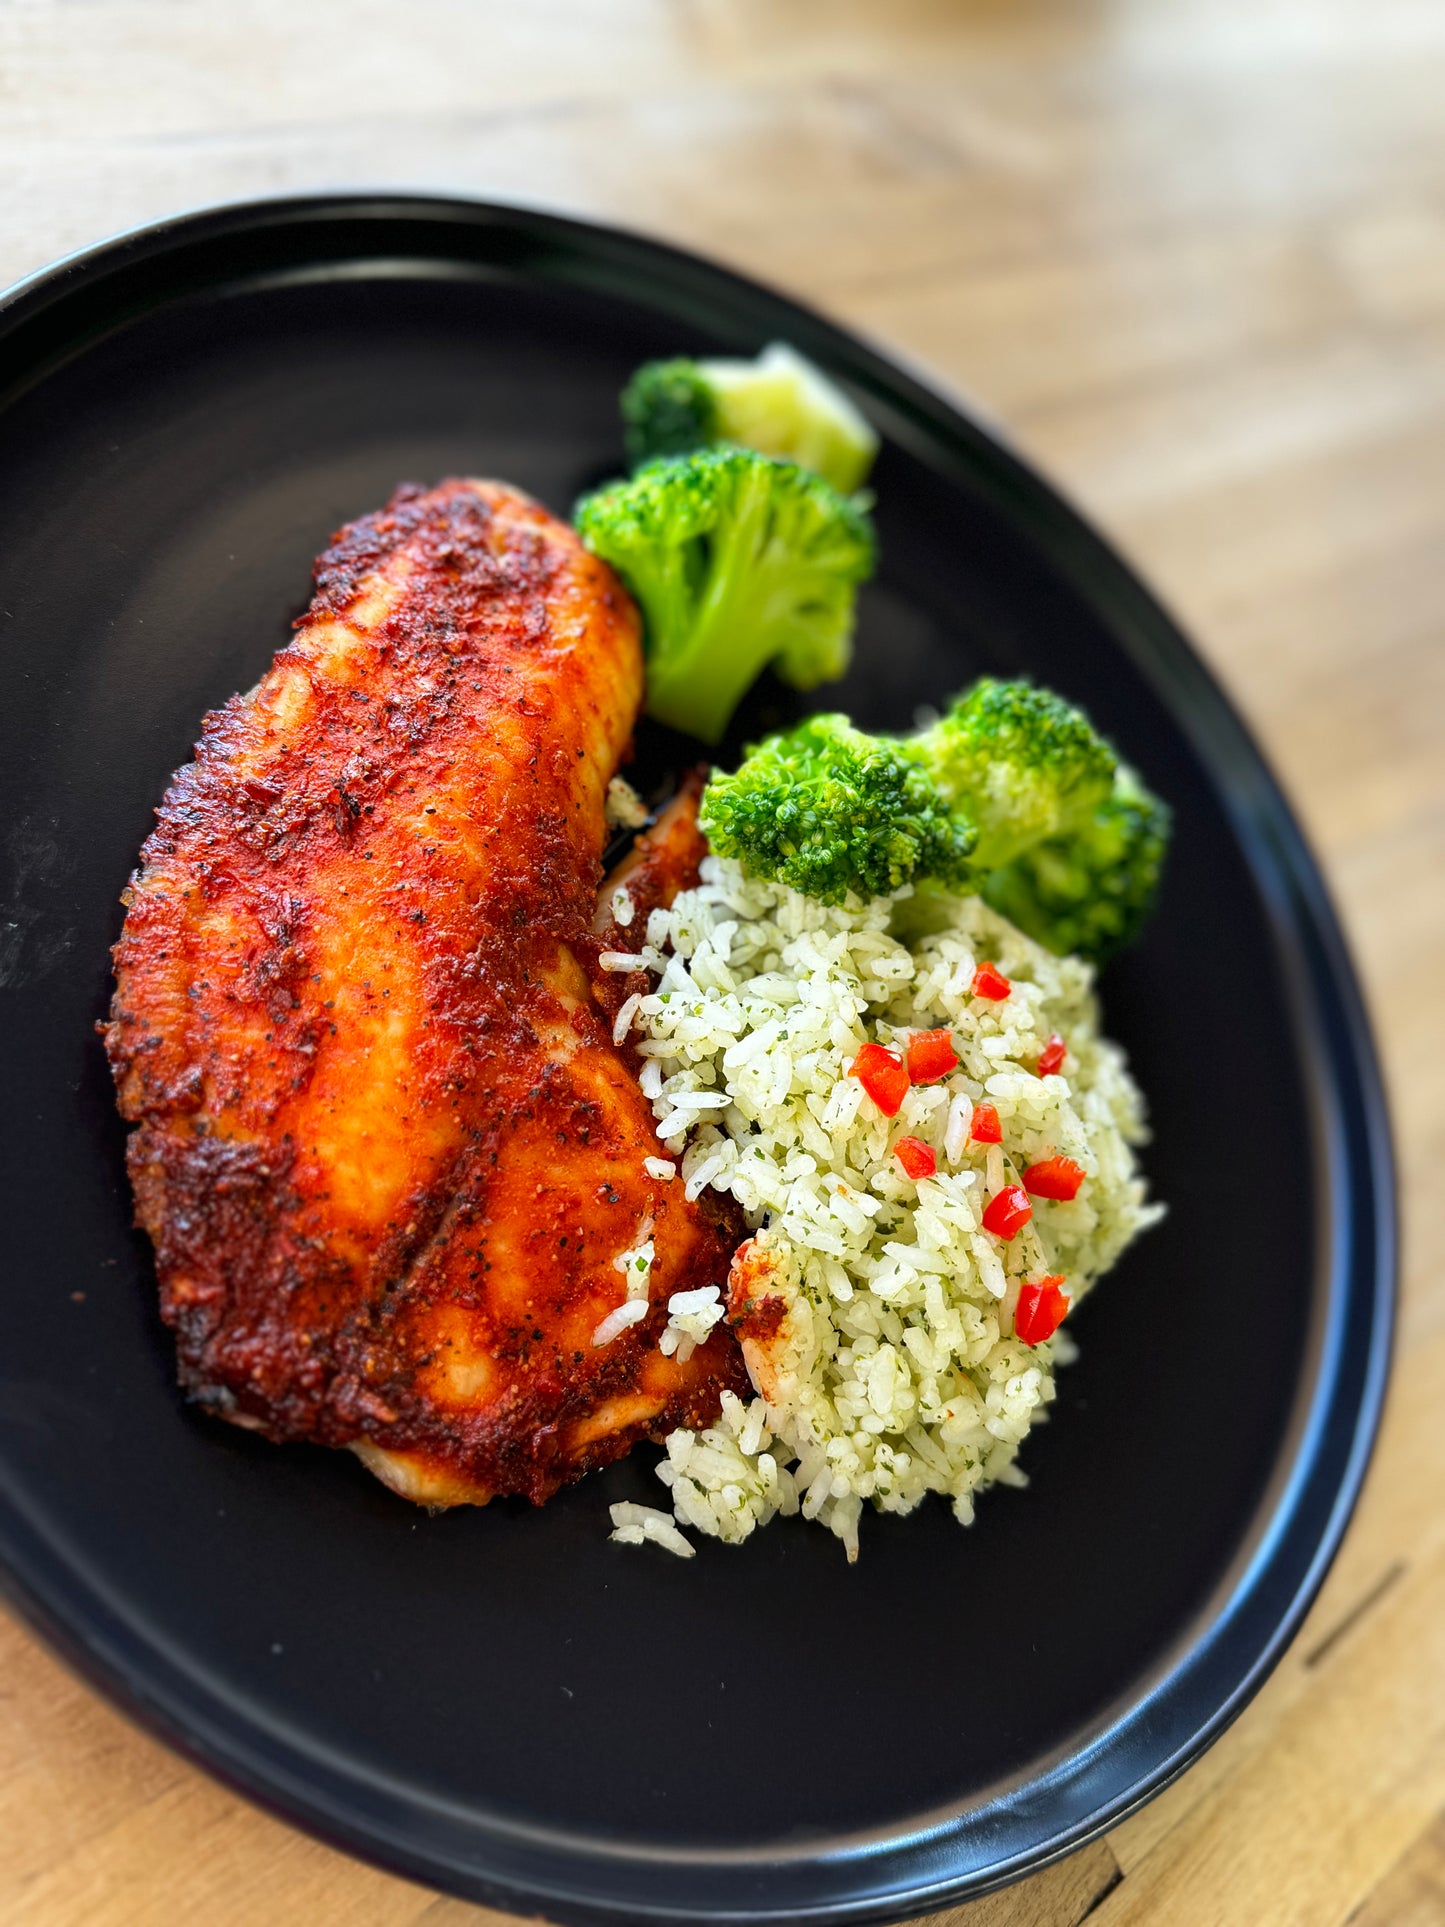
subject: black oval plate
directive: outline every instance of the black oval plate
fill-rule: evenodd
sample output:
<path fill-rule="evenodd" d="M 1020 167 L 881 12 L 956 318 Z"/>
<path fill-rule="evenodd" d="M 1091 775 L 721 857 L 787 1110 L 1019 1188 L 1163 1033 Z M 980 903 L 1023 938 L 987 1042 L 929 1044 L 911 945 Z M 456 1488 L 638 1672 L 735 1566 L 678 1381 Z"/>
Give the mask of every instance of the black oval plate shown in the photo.
<path fill-rule="evenodd" d="M 427 199 L 342 197 L 227 208 L 150 229 L 63 264 L 12 292 L 0 310 L 0 990 L 5 1288 L 0 1297 L 0 1554 L 13 1600 L 103 1690 L 198 1761 L 282 1814 L 392 1868 L 490 1903 L 581 1922 L 897 1920 L 1003 1883 L 1082 1842 L 1159 1789 L 1236 1715 L 1294 1632 L 1342 1532 L 1373 1436 L 1388 1359 L 1394 1230 L 1386 1117 L 1356 987 L 1318 876 L 1277 789 L 1227 703 L 1157 602 L 1045 484 L 953 405 L 819 317 L 711 265 L 631 236 L 518 209 Z M 609 1501 L 659 1496 L 646 1452 L 535 1511 L 513 1503 L 430 1518 L 393 1499 L 346 1456 L 269 1446 L 187 1411 L 175 1389 L 146 1246 L 131 1230 L 120 1130 L 93 1024 L 105 1012 L 120 890 L 172 769 L 187 759 L 204 709 L 255 680 L 309 596 L 309 564 L 336 525 L 381 503 L 398 482 L 469 471 L 511 479 L 559 510 L 619 460 L 616 392 L 637 361 L 675 349 L 749 351 L 782 336 L 847 382 L 886 436 L 875 478 L 884 567 L 864 600 L 856 671 L 828 698 L 872 725 L 900 725 L 981 670 L 1025 671 L 1081 700 L 1175 808 L 1179 832 L 1160 913 L 1143 945 L 1104 979 L 1108 1026 L 1128 1047 L 1154 1113 L 1150 1174 L 1171 1210 L 1083 1311 L 1054 1419 L 1024 1450 L 1031 1489 L 988 1494 L 969 1532 L 932 1504 L 908 1521 L 865 1518 L 862 1563 L 851 1571 L 826 1533 L 783 1521 L 739 1551 L 705 1543 L 692 1564 L 607 1543 Z M 648 736 L 643 774 L 657 780 L 679 746 Z M 765 688 L 738 727 L 744 735 L 777 705 Z"/>

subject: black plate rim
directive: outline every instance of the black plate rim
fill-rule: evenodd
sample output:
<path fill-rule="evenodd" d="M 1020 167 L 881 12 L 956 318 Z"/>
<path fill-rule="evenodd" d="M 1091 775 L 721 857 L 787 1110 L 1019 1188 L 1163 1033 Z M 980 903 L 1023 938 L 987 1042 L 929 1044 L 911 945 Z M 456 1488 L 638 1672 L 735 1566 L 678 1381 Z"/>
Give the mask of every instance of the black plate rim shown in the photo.
<path fill-rule="evenodd" d="M 540 256 L 562 258 L 611 284 L 670 289 L 675 303 L 725 300 L 818 354 L 899 416 L 943 437 L 1028 516 L 1035 536 L 1103 613 L 1137 670 L 1159 693 L 1199 753 L 1269 907 L 1273 930 L 1296 991 L 1321 1140 L 1313 1147 L 1338 1182 L 1330 1197 L 1335 1250 L 1326 1358 L 1262 1542 L 1221 1609 L 1208 1610 L 1141 1699 L 1099 1733 L 1085 1759 L 1137 1743 L 1142 1723 L 1156 1736 L 1151 1755 L 1108 1800 L 1078 1812 L 1062 1797 L 1069 1760 L 1048 1769 L 995 1828 L 998 1852 L 980 1867 L 963 1851 L 968 1816 L 839 1848 L 752 1858 L 603 1850 L 589 1840 L 562 1865 L 546 1833 L 496 1825 L 461 1850 L 420 1811 L 402 1825 L 342 1771 L 319 1775 L 317 1756 L 291 1752 L 221 1699 L 199 1707 L 188 1677 L 109 1611 L 86 1577 L 32 1529 L 16 1494 L 0 1493 L 0 1589 L 22 1616 L 86 1678 L 146 1728 L 244 1796 L 346 1850 L 400 1874 L 509 1910 L 545 1908 L 572 1921 L 813 1922 L 903 1919 L 991 1891 L 1059 1859 L 1118 1824 L 1188 1767 L 1246 1707 L 1295 1635 L 1329 1569 L 1357 1501 L 1380 1421 L 1393 1343 L 1398 1236 L 1394 1154 L 1383 1084 L 1355 969 L 1316 861 L 1250 731 L 1170 613 L 1101 534 L 974 409 L 806 306 L 743 275 L 637 232 L 519 203 L 370 190 L 239 200 L 142 225 L 41 268 L 0 295 L 0 404 L 57 363 L 54 352 L 14 353 L 28 332 L 74 295 L 100 316 L 69 345 L 80 347 L 158 301 L 144 289 L 172 265 L 246 235 L 341 222 L 359 247 L 324 257 L 332 273 L 367 255 L 364 232 L 380 223 L 427 223 L 438 249 L 407 255 L 416 272 L 454 260 L 461 230 L 509 230 Z M 1346 1314 L 1360 1327 L 1352 1354 L 1340 1342 Z M 1338 1156 L 1346 1122 L 1356 1156 Z M 1053 1820 L 1034 1810 L 1054 1797 Z"/>

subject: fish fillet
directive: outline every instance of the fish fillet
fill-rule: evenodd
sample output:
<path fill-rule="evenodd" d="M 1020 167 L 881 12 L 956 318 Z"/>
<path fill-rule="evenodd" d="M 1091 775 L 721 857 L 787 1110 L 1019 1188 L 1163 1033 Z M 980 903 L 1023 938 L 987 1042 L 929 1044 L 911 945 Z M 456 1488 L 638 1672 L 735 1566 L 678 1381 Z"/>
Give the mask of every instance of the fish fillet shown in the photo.
<path fill-rule="evenodd" d="M 649 1175 L 643 1160 L 664 1157 L 628 1046 L 613 1044 L 610 1021 L 626 982 L 599 972 L 598 951 L 633 938 L 597 913 L 606 787 L 628 747 L 643 685 L 637 614 L 615 577 L 563 525 L 518 491 L 485 481 L 402 489 L 383 511 L 344 528 L 317 564 L 314 602 L 258 687 L 207 716 L 194 761 L 174 778 L 129 888 L 107 1044 L 124 1118 L 138 1221 L 154 1241 L 163 1316 L 176 1335 L 181 1382 L 204 1407 L 274 1438 L 353 1448 L 394 1489 L 427 1504 L 476 1503 L 510 1492 L 541 1502 L 561 1484 L 680 1424 L 710 1423 L 724 1389 L 747 1389 L 740 1352 L 724 1324 L 683 1363 L 658 1349 L 671 1293 L 724 1282 L 742 1228 L 723 1206 L 685 1201 L 682 1182 Z M 627 887 L 645 912 L 694 875 L 700 840 L 687 806 L 634 860 Z M 627 1292 L 618 1257 L 651 1241 L 646 1317 L 601 1347 L 592 1335 Z"/>

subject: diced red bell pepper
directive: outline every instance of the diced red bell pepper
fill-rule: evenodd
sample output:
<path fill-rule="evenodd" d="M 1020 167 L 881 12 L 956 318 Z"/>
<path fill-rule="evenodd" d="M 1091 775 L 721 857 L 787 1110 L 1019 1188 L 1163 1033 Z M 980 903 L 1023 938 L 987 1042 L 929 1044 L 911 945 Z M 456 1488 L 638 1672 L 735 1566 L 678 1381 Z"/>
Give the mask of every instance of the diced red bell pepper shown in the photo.
<path fill-rule="evenodd" d="M 907 1067 L 911 1081 L 915 1084 L 930 1082 L 948 1076 L 957 1066 L 959 1061 L 951 1033 L 948 1028 L 914 1033 L 909 1041 L 907 1051 Z"/>
<path fill-rule="evenodd" d="M 993 963 L 985 961 L 977 966 L 972 982 L 972 991 L 975 996 L 994 1001 L 1001 1001 L 1010 997 L 1012 985 Z"/>
<path fill-rule="evenodd" d="M 970 1134 L 973 1141 L 981 1143 L 1002 1143 L 1001 1125 L 996 1107 L 992 1104 L 980 1103 L 974 1107 Z"/>
<path fill-rule="evenodd" d="M 1023 1185 L 1031 1195 L 1051 1200 L 1069 1201 L 1075 1197 L 1084 1181 L 1086 1174 L 1082 1166 L 1072 1159 L 1062 1156 L 1054 1156 L 1029 1166 L 1023 1174 Z"/>
<path fill-rule="evenodd" d="M 1027 1345 L 1036 1345 L 1053 1336 L 1071 1307 L 1071 1298 L 1062 1289 L 1066 1279 L 1060 1275 L 1047 1277 L 1037 1283 L 1025 1282 L 1021 1288 L 1015 1312 L 1014 1327 L 1016 1336 Z"/>
<path fill-rule="evenodd" d="M 859 1050 L 849 1074 L 856 1077 L 884 1115 L 891 1117 L 897 1114 L 909 1087 L 909 1076 L 900 1058 L 876 1043 L 868 1042 Z"/>
<path fill-rule="evenodd" d="M 1008 1243 L 1012 1240 L 1033 1215 L 1028 1196 L 1021 1186 L 1014 1184 L 1005 1187 L 995 1195 L 984 1210 L 982 1222 L 985 1229 Z"/>
<path fill-rule="evenodd" d="M 1067 1047 L 1062 1037 L 1055 1032 L 1049 1038 L 1038 1059 L 1036 1070 L 1040 1077 L 1055 1074 L 1061 1069 L 1067 1054 Z"/>
<path fill-rule="evenodd" d="M 937 1158 L 933 1149 L 917 1137 L 905 1135 L 897 1140 L 893 1148 L 894 1153 L 907 1176 L 914 1180 L 935 1176 L 937 1169 Z"/>

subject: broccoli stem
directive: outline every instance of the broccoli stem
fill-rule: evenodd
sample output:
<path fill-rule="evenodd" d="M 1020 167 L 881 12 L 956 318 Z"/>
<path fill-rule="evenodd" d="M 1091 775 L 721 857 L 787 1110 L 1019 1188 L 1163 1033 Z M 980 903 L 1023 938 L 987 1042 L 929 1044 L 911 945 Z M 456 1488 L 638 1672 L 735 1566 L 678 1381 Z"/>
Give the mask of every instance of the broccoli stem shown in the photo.
<path fill-rule="evenodd" d="M 767 493 L 754 485 L 739 491 L 733 516 L 710 533 L 706 588 L 694 608 L 683 647 L 650 653 L 648 668 L 649 709 L 659 720 L 696 733 L 711 745 L 720 740 L 737 705 L 776 650 L 773 612 L 750 563 L 761 546 L 771 509 Z M 673 553 L 671 574 L 682 575 L 686 557 L 681 549 Z"/>

